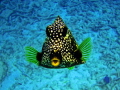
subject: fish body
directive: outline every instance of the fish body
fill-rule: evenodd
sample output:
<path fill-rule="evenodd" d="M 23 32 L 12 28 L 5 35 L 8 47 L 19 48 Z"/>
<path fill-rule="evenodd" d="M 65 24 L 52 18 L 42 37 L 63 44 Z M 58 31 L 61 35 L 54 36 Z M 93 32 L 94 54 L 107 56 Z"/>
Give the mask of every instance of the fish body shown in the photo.
<path fill-rule="evenodd" d="M 91 45 L 90 38 L 87 38 L 83 43 L 78 46 L 71 32 L 65 24 L 60 16 L 58 16 L 52 25 L 47 26 L 46 30 L 46 34 L 47 36 L 44 43 L 42 48 L 42 52 L 39 52 L 34 49 L 35 48 L 30 47 L 26 47 L 26 56 L 28 61 L 31 62 L 35 63 L 41 66 L 48 68 L 66 68 L 81 64 L 85 63 L 86 59 L 89 55 L 91 50 Z M 34 51 L 34 55 L 33 55 L 29 53 L 33 53 Z"/>

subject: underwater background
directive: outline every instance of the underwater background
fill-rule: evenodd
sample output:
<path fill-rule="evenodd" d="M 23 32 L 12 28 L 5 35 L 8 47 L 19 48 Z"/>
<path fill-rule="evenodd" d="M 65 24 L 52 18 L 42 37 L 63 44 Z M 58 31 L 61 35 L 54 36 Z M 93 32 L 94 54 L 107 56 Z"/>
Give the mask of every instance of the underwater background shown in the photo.
<path fill-rule="evenodd" d="M 0 0 L 0 90 L 120 90 L 120 0 Z M 46 27 L 54 22 L 54 21 L 58 15 L 61 17 L 67 26 L 71 31 L 74 37 L 79 45 L 86 37 L 91 37 L 92 41 L 92 46 L 93 44 L 92 51 L 90 57 L 85 64 L 75 66 L 75 68 L 71 70 L 67 68 L 61 69 L 51 69 L 38 66 L 32 63 L 27 62 L 25 58 L 25 46 L 31 46 L 35 48 L 39 51 L 41 51 L 44 42 L 46 37 Z"/>

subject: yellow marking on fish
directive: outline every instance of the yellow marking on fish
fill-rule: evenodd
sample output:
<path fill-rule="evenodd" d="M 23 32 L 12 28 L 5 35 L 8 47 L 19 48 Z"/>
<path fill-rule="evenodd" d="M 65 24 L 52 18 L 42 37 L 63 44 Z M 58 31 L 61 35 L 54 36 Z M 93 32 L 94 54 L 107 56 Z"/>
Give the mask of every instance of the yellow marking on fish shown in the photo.
<path fill-rule="evenodd" d="M 61 30 L 63 27 L 64 26 L 60 26 Z"/>
<path fill-rule="evenodd" d="M 68 33 L 64 38 L 65 40 L 68 39 L 69 35 Z"/>
<path fill-rule="evenodd" d="M 53 51 L 56 53 L 58 50 L 58 49 Z"/>

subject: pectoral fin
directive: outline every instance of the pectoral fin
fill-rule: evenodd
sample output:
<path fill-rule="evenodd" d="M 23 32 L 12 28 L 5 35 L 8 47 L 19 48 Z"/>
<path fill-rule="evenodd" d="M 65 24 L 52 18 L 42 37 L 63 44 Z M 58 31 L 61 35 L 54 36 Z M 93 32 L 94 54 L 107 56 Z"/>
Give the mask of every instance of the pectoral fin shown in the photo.
<path fill-rule="evenodd" d="M 29 47 L 25 47 L 26 54 L 25 54 L 27 62 L 28 61 L 34 63 L 38 65 L 39 65 L 39 60 L 37 59 L 39 52 L 33 48 L 28 46 Z"/>
<path fill-rule="evenodd" d="M 82 58 L 80 58 L 84 61 L 86 61 L 89 57 L 91 53 L 92 47 L 91 38 L 87 38 L 79 45 L 78 49 L 82 52 Z"/>

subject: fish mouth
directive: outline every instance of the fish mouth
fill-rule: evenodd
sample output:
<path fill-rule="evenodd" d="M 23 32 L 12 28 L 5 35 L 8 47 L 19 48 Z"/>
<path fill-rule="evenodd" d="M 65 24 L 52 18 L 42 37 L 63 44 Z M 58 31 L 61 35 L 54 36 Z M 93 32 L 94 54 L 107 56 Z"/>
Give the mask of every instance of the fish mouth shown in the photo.
<path fill-rule="evenodd" d="M 58 57 L 53 57 L 51 60 L 51 65 L 56 67 L 56 66 L 60 65 L 60 59 L 56 58 Z"/>
<path fill-rule="evenodd" d="M 58 63 L 58 60 L 53 60 L 54 63 Z"/>

